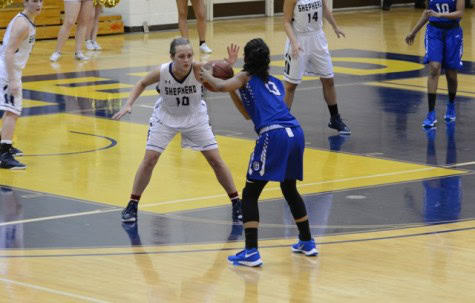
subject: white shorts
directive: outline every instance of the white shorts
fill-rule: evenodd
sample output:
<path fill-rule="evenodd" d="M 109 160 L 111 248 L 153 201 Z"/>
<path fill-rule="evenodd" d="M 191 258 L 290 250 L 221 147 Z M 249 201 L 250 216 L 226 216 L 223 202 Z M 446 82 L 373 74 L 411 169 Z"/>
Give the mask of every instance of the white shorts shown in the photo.
<path fill-rule="evenodd" d="M 22 107 L 22 88 L 21 90 L 22 85 L 21 80 L 15 80 L 20 82 L 20 91 L 18 96 L 13 96 L 9 93 L 8 86 L 8 82 L 4 79 L 0 78 L 0 110 L 7 111 L 11 112 L 17 115 L 21 115 Z"/>
<path fill-rule="evenodd" d="M 181 144 L 183 148 L 190 148 L 199 151 L 203 151 L 217 149 L 218 147 L 216 139 L 208 122 L 199 124 L 188 128 L 178 128 L 170 127 L 156 120 L 151 119 L 148 134 L 146 149 L 156 151 L 162 153 L 166 148 L 170 141 L 174 138 L 177 133 L 181 133 Z"/>
<path fill-rule="evenodd" d="M 316 76 L 323 78 L 334 78 L 333 67 L 328 47 L 328 44 L 324 32 L 322 31 L 315 33 L 309 33 L 296 35 L 298 41 L 303 51 L 299 53 L 299 59 L 291 58 L 291 47 L 290 40 L 287 38 L 285 49 L 285 57 L 284 80 L 291 83 L 297 84 L 301 83 L 303 75 Z"/>

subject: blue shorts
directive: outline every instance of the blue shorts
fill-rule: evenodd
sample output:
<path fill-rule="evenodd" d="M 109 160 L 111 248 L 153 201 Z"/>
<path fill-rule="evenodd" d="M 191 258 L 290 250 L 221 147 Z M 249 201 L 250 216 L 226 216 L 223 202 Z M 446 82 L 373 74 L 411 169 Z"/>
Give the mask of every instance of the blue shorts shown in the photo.
<path fill-rule="evenodd" d="M 303 180 L 303 156 L 305 145 L 304 135 L 301 127 L 288 127 L 271 130 L 260 135 L 258 139 L 253 153 L 250 160 L 247 177 L 250 180 L 256 180 L 275 181 L 282 182 L 286 180 Z"/>
<path fill-rule="evenodd" d="M 424 63 L 426 64 L 430 62 L 437 62 L 441 63 L 442 67 L 446 69 L 454 69 L 458 70 L 462 68 L 463 40 L 463 32 L 460 26 L 454 28 L 448 29 L 439 28 L 429 24 L 427 26 L 425 38 L 425 45 L 426 53 L 424 59 Z"/>

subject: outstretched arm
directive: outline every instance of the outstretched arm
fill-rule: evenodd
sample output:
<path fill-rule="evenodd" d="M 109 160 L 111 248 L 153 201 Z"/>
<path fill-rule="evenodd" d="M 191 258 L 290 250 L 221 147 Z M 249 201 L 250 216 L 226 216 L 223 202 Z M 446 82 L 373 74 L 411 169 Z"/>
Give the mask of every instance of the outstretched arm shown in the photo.
<path fill-rule="evenodd" d="M 127 101 L 121 109 L 121 110 L 114 115 L 111 119 L 118 120 L 127 113 L 131 113 L 132 107 L 138 97 L 142 94 L 146 87 L 152 84 L 156 83 L 160 81 L 160 70 L 161 66 L 158 66 L 147 75 L 143 78 L 137 82 L 134 88 L 129 96 Z"/>
<path fill-rule="evenodd" d="M 211 85 L 216 88 L 217 91 L 224 92 L 229 92 L 234 91 L 244 86 L 248 82 L 249 78 L 247 72 L 242 71 L 237 74 L 232 78 L 225 80 L 220 79 L 214 77 L 211 73 L 211 71 L 206 69 L 202 67 L 200 72 L 201 78 L 203 82 L 207 82 Z"/>

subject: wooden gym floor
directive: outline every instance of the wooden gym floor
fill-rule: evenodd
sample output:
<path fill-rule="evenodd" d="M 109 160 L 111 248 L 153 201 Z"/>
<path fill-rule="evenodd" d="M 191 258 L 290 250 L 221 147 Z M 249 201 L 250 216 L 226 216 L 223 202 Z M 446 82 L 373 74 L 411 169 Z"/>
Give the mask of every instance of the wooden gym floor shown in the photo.
<path fill-rule="evenodd" d="M 229 266 L 225 258 L 243 248 L 242 225 L 231 222 L 230 203 L 201 154 L 181 149 L 178 138 L 173 141 L 161 159 L 141 202 L 138 224 L 121 226 L 120 212 L 128 200 L 135 172 L 143 156 L 148 122 L 157 94 L 150 86 L 137 103 L 132 114 L 119 121 L 109 119 L 125 101 L 132 86 L 155 65 L 169 61 L 168 46 L 178 31 L 99 37 L 103 51 L 87 53 L 93 58 L 86 63 L 73 60 L 73 40 L 69 40 L 60 62 L 52 64 L 48 60 L 56 41 L 37 41 L 24 75 L 25 108 L 16 131 L 15 144 L 25 152 L 26 171 L 0 171 L 0 302 L 348 302 L 474 302 L 473 285 L 475 278 L 475 176 L 474 135 L 475 67 L 474 11 L 467 9 L 462 23 L 464 30 L 464 68 L 459 74 L 456 123 L 443 122 L 448 90 L 443 76 L 440 80 L 437 108 L 439 122 L 436 130 L 424 131 L 420 126 L 427 110 L 426 93 L 427 68 L 421 64 L 424 52 L 422 31 L 412 47 L 405 45 L 404 37 L 417 21 L 422 11 L 409 8 L 395 8 L 388 12 L 377 10 L 337 12 L 334 17 L 347 36 L 338 40 L 327 25 L 326 31 L 335 67 L 338 103 L 343 117 L 354 133 L 344 138 L 327 127 L 329 116 L 318 79 L 309 76 L 299 87 L 292 110 L 303 126 L 308 147 L 305 154 L 305 180 L 298 185 L 307 205 L 313 233 L 319 246 L 320 256 L 312 258 L 292 254 L 289 247 L 296 239 L 297 232 L 277 184 L 269 184 L 261 198 L 260 250 L 265 266 L 255 269 Z M 262 37 L 269 44 L 272 54 L 272 74 L 282 77 L 285 36 L 281 17 L 216 21 L 208 25 L 208 44 L 215 50 L 211 57 L 199 57 L 195 26 L 190 27 L 197 60 L 220 59 L 226 55 L 226 45 L 233 42 L 242 46 L 251 38 Z M 250 123 L 241 118 L 226 94 L 208 93 L 206 97 L 212 124 L 224 159 L 231 169 L 238 188 L 243 189 L 248 158 L 256 137 Z"/>

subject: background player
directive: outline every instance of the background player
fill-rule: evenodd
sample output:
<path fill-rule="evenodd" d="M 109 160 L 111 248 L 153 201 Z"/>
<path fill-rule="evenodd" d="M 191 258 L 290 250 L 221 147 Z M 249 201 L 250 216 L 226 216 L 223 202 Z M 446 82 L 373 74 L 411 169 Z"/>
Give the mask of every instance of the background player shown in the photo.
<path fill-rule="evenodd" d="M 426 29 L 425 44 L 426 53 L 425 51 L 424 63 L 429 64 L 428 89 L 428 113 L 426 118 L 423 122 L 422 126 L 426 128 L 434 127 L 437 122 L 435 107 L 438 82 L 442 66 L 446 71 L 446 76 L 449 96 L 449 100 L 444 118 L 448 121 L 452 121 L 456 119 L 455 105 L 454 103 L 458 85 L 457 70 L 462 68 L 463 40 L 463 33 L 460 23 L 464 10 L 464 0 L 432 0 L 427 3 L 428 9 L 423 12 L 421 17 L 416 25 L 406 38 L 407 44 L 412 45 L 416 35 L 426 22 L 429 21 Z"/>
<path fill-rule="evenodd" d="M 285 58 L 284 81 L 286 93 L 285 97 L 285 101 L 288 107 L 291 108 L 293 101 L 296 88 L 301 83 L 303 74 L 315 76 L 319 76 L 322 84 L 324 99 L 330 112 L 331 117 L 328 126 L 339 131 L 340 134 L 347 135 L 351 134 L 350 130 L 342 120 L 340 116 L 337 103 L 332 62 L 329 52 L 326 38 L 322 28 L 323 24 L 323 16 L 331 24 L 338 38 L 346 35 L 338 27 L 329 8 L 326 0 L 284 0 L 284 28 L 288 38 L 286 44 L 284 54 Z"/>
<path fill-rule="evenodd" d="M 119 119 L 124 115 L 131 112 L 132 106 L 147 86 L 158 82 L 158 88 L 161 95 L 156 103 L 150 123 L 145 156 L 136 174 L 130 201 L 122 213 L 122 222 L 135 222 L 137 218 L 137 207 L 141 196 L 149 182 L 154 168 L 160 156 L 177 133 L 182 133 L 182 144 L 190 145 L 194 150 L 200 150 L 214 171 L 218 180 L 229 196 L 233 205 L 233 221 L 241 216 L 241 203 L 230 170 L 222 160 L 218 150 L 217 142 L 209 124 L 209 120 L 206 103 L 202 100 L 202 84 L 199 78 L 200 67 L 205 64 L 193 62 L 193 50 L 188 40 L 184 38 L 178 38 L 171 41 L 170 52 L 171 62 L 160 65 L 137 83 L 127 101 L 120 111 L 114 115 L 112 119 Z M 237 58 L 234 52 L 230 51 L 228 61 L 233 65 Z"/>
<path fill-rule="evenodd" d="M 3 43 L 0 47 L 0 110 L 4 110 L 1 135 L 0 148 L 0 167 L 7 169 L 25 169 L 26 165 L 18 161 L 14 158 L 14 154 L 22 154 L 20 150 L 12 149 L 12 140 L 17 120 L 21 113 L 22 109 L 22 71 L 25 67 L 35 42 L 36 29 L 34 22 L 36 17 L 41 11 L 43 4 L 43 0 L 24 0 L 24 10 L 13 18 L 10 22 L 5 32 Z"/>

